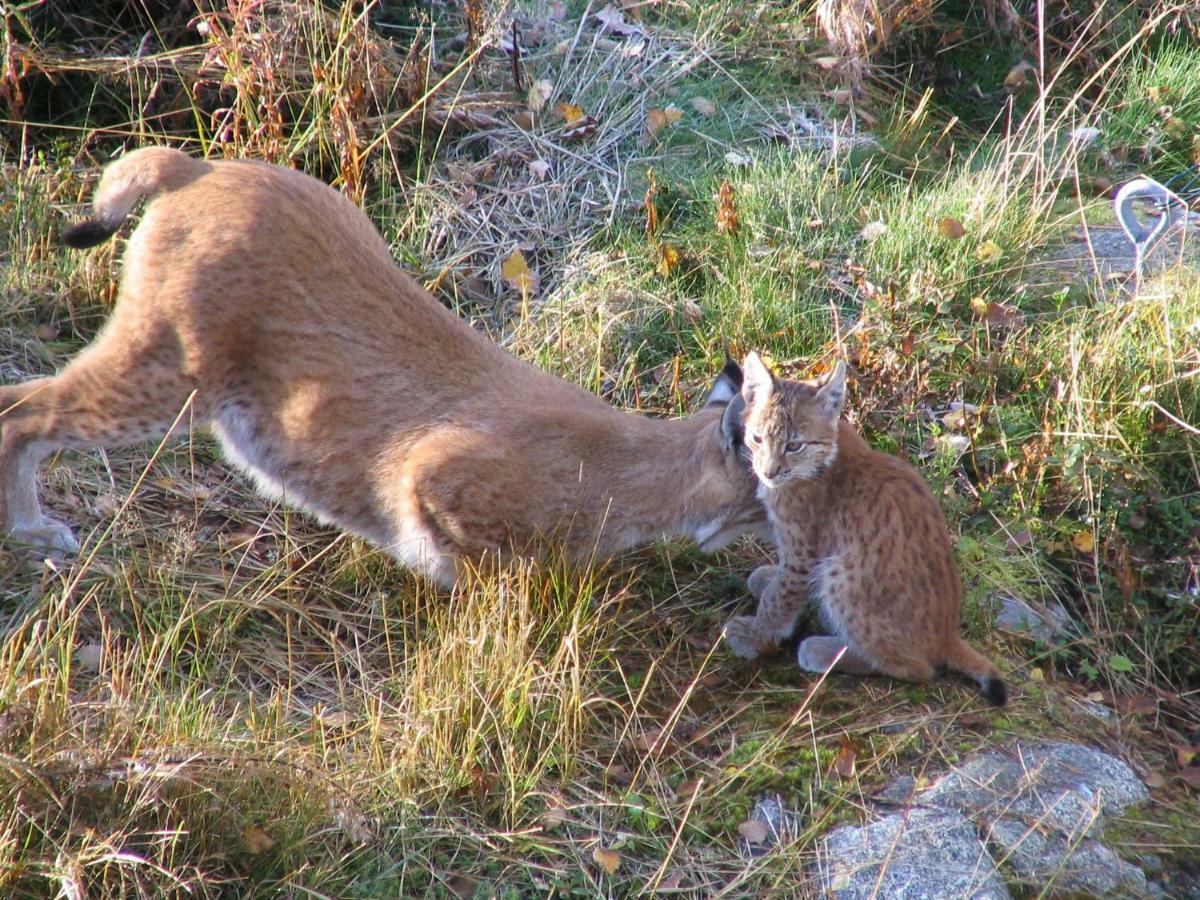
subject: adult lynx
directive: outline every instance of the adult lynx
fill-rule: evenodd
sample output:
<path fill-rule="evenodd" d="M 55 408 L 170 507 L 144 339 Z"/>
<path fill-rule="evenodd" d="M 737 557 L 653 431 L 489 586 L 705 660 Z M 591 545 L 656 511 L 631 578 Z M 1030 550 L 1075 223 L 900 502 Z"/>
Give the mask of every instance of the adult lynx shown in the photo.
<path fill-rule="evenodd" d="M 577 558 L 607 555 L 665 534 L 691 537 L 708 550 L 765 525 L 754 477 L 740 456 L 740 370 L 731 363 L 718 381 L 704 409 L 684 420 L 657 420 L 616 410 L 590 393 L 514 358 L 455 316 L 395 265 L 384 242 L 365 215 L 342 195 L 300 172 L 251 161 L 205 162 L 167 148 L 145 148 L 107 167 L 95 196 L 95 218 L 67 230 L 62 239 L 74 247 L 92 246 L 114 234 L 140 197 L 152 198 L 126 249 L 119 299 L 103 331 L 57 375 L 0 388 L 0 515 L 11 538 L 62 552 L 78 548 L 70 528 L 42 514 L 37 489 L 39 461 L 55 448 L 129 444 L 161 438 L 180 419 L 210 426 L 231 463 L 252 476 L 263 491 L 382 546 L 403 562 L 447 585 L 455 579 L 460 560 L 554 536 Z"/>
<path fill-rule="evenodd" d="M 831 635 L 803 639 L 796 655 L 801 668 L 815 673 L 828 669 L 845 646 L 836 668 L 856 674 L 878 673 L 915 681 L 930 680 L 936 667 L 945 666 L 977 680 L 986 699 L 997 705 L 1007 702 L 1007 689 L 994 665 L 964 641 L 958 633 L 962 587 L 940 508 L 921 476 L 903 459 L 872 450 L 846 421 L 839 421 L 845 395 L 845 366 L 841 363 L 824 378 L 806 383 L 776 379 L 754 353 L 744 362 L 745 444 L 761 483 L 760 492 L 776 534 L 778 565 L 761 567 L 751 574 L 749 587 L 759 603 L 755 617 L 741 616 L 728 621 L 725 634 L 735 654 L 749 659 L 788 636 L 811 600 Z"/>

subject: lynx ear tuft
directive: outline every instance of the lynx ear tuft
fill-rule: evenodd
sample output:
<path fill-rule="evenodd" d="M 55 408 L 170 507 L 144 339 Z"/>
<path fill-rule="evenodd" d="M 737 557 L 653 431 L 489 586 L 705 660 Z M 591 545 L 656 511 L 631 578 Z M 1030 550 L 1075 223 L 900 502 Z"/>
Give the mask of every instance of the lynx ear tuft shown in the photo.
<path fill-rule="evenodd" d="M 817 386 L 816 398 L 823 413 L 830 418 L 835 419 L 840 416 L 844 404 L 846 392 L 846 377 L 847 369 L 844 361 L 839 360 L 832 370 L 819 380 Z"/>
<path fill-rule="evenodd" d="M 774 377 L 757 353 L 752 351 L 747 356 L 743 364 L 744 381 L 742 387 L 742 395 L 745 399 L 747 404 L 751 405 L 770 396 L 774 389 L 775 385 Z"/>
<path fill-rule="evenodd" d="M 718 376 L 704 404 L 704 408 L 728 404 L 741 390 L 743 379 L 741 367 L 733 360 L 727 360 L 722 370 Z"/>

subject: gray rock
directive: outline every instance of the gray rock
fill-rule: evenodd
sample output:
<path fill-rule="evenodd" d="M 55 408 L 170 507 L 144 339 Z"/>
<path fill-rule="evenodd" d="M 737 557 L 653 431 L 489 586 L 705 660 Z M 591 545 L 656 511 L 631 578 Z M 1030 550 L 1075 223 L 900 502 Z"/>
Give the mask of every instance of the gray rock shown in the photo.
<path fill-rule="evenodd" d="M 1050 644 L 1063 637 L 1070 629 L 1073 623 L 1069 613 L 1059 604 L 1055 602 L 1048 604 L 1031 604 L 1019 598 L 1008 595 L 1003 595 L 996 598 L 1000 606 L 996 619 L 996 625 L 1000 630 L 1032 638 L 1046 644 Z"/>
<path fill-rule="evenodd" d="M 935 900 L 965 898 L 976 900 L 998 900 L 1011 896 L 995 872 L 995 864 L 971 822 L 954 810 L 915 809 L 910 812 L 891 815 L 863 827 L 845 826 L 828 833 L 819 847 L 817 870 L 823 889 L 839 900 L 886 898 L 890 900 Z"/>
<path fill-rule="evenodd" d="M 752 844 L 747 841 L 742 841 L 744 854 L 752 857 L 763 855 L 781 843 L 787 843 L 795 838 L 799 830 L 799 818 L 797 814 L 788 810 L 782 803 L 777 795 L 760 799 L 753 808 L 748 819 L 761 822 L 767 827 L 767 837 L 763 842 Z"/>
<path fill-rule="evenodd" d="M 1013 871 L 1019 880 L 1040 890 L 1049 888 L 1055 893 L 1065 892 L 1099 896 L 1110 896 L 1118 892 L 1142 896 L 1148 892 L 1146 877 L 1140 868 L 1119 858 L 1111 849 L 1096 841 L 1087 838 L 1077 841 L 1068 841 L 1062 834 L 1049 833 L 1015 820 L 1004 818 L 993 823 L 988 834 L 989 843 L 996 857 Z"/>
<path fill-rule="evenodd" d="M 978 755 L 946 775 L 916 798 L 924 806 L 949 806 L 973 817 L 991 821 L 1002 817 L 1057 830 L 1070 839 L 1083 834 L 1094 836 L 1103 815 L 1120 813 L 1128 805 L 1146 800 L 1150 793 L 1124 762 L 1092 748 L 1066 743 L 1048 743 L 1018 749 L 1012 759 L 995 751 Z"/>
<path fill-rule="evenodd" d="M 906 805 L 911 802 L 916 791 L 917 783 L 915 778 L 910 775 L 901 775 L 895 779 L 874 795 L 873 800 L 879 803 L 894 805 Z"/>

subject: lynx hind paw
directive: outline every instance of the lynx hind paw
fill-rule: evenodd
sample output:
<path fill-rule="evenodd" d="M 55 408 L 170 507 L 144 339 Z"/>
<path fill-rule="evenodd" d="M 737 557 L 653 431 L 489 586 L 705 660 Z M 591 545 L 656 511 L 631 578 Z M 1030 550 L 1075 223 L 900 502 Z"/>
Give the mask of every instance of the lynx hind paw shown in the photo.
<path fill-rule="evenodd" d="M 838 659 L 844 645 L 842 641 L 822 636 L 808 638 L 802 641 L 798 647 L 796 656 L 799 667 L 806 672 L 819 674 L 829 670 Z"/>
<path fill-rule="evenodd" d="M 14 527 L 7 536 L 14 542 L 45 553 L 53 559 L 59 560 L 76 554 L 80 546 L 72 530 L 64 524 L 48 517 L 43 517 L 36 525 L 20 526 Z"/>
<path fill-rule="evenodd" d="M 731 619 L 725 624 L 724 635 L 734 655 L 743 659 L 753 659 L 759 656 L 765 644 L 757 628 L 754 617 L 740 616 Z"/>

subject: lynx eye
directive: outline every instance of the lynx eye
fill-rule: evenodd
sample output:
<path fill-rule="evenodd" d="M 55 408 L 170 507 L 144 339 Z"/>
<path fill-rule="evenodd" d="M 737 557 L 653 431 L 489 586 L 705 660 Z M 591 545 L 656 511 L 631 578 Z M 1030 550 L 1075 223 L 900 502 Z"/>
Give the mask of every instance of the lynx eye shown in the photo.
<path fill-rule="evenodd" d="M 785 452 L 790 454 L 799 452 L 804 449 L 807 445 L 804 441 L 794 440 L 788 442 L 785 446 Z"/>

